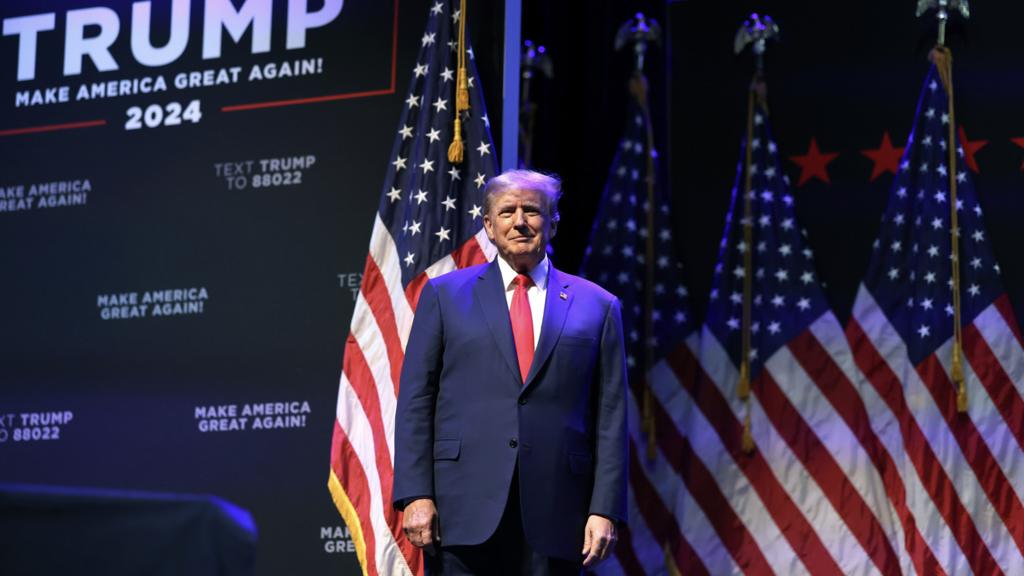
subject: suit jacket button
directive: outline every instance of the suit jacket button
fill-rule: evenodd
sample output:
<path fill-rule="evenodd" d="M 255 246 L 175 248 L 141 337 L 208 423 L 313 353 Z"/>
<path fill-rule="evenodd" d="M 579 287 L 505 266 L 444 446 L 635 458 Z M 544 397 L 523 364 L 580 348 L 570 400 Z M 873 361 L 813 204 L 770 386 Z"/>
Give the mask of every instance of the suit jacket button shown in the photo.
<path fill-rule="evenodd" d="M 517 440 L 514 438 L 509 440 L 509 446 L 512 448 L 516 448 L 518 444 Z"/>
<path fill-rule="evenodd" d="M 527 402 L 528 401 L 524 398 L 520 398 L 518 401 L 518 404 L 521 405 L 525 405 Z"/>

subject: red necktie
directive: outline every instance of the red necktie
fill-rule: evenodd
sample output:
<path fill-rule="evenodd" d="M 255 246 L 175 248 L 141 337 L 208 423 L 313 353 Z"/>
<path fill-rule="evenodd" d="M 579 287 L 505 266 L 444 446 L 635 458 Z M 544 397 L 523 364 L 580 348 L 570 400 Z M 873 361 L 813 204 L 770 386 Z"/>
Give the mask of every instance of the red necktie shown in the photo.
<path fill-rule="evenodd" d="M 534 335 L 532 315 L 527 293 L 528 288 L 534 284 L 531 278 L 524 274 L 520 274 L 512 281 L 515 285 L 510 311 L 510 316 L 519 366 L 523 381 L 525 382 L 533 360 L 534 352 Z"/>

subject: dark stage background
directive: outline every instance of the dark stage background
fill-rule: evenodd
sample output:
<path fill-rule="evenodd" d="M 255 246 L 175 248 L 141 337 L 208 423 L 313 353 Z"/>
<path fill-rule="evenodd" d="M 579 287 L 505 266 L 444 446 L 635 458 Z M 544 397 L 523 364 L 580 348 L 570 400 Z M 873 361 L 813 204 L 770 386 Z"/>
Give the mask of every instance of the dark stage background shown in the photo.
<path fill-rule="evenodd" d="M 220 58 L 203 58 L 204 2 L 192 2 L 190 34 L 183 54 L 163 66 L 144 66 L 131 54 L 131 3 L 127 1 L 17 1 L 0 4 L 0 17 L 55 13 L 55 31 L 39 32 L 35 80 L 17 81 L 18 43 L 15 35 L 0 38 L 0 187 L 20 188 L 27 201 L 33 184 L 71 181 L 80 191 L 52 196 L 56 206 L 19 208 L 11 191 L 6 210 L 0 211 L 0 481 L 216 494 L 252 511 L 259 531 L 257 574 L 359 573 L 353 545 L 325 487 L 343 344 L 358 287 L 381 183 L 429 5 L 427 1 L 345 1 L 340 12 L 321 27 L 310 27 L 303 48 L 287 49 L 287 2 L 265 3 L 273 7 L 268 51 L 253 53 L 253 30 L 247 31 L 237 43 L 223 32 Z M 63 75 L 67 10 L 101 6 L 112 8 L 121 31 L 110 50 L 119 69 L 101 72 L 86 58 L 80 75 Z M 159 92 L 76 101 L 78 86 L 123 79 L 164 76 L 169 89 Z M 237 82 L 176 89 L 175 76 L 186 72 L 239 68 Z M 69 103 L 16 106 L 17 92 L 70 86 Z M 168 37 L 171 1 L 153 2 L 153 44 L 163 45 Z M 268 65 L 314 60 L 313 73 L 265 78 Z M 97 120 L 103 126 L 19 134 L 16 129 Z M 183 106 L 180 124 L 148 127 L 172 102 Z M 254 109 L 232 109 L 233 105 L 320 98 L 325 99 Z M 60 554 L 62 540 L 81 536 L 56 531 L 53 534 L 53 553 Z M 146 301 L 169 296 L 167 315 L 155 316 L 156 303 Z M 134 107 L 142 109 L 141 129 L 128 129 Z M 192 101 L 200 102 L 201 118 L 183 112 Z M 342 2 L 310 2 L 310 13 Z M 264 79 L 249 78 L 254 65 Z"/>
<path fill-rule="evenodd" d="M 612 50 L 616 29 L 637 10 L 657 19 L 663 28 L 663 47 L 650 51 L 647 66 L 658 146 L 668 158 L 678 247 L 686 270 L 695 315 L 703 316 L 738 160 L 746 119 L 746 91 L 755 68 L 752 54 L 733 55 L 733 38 L 740 23 L 752 12 L 771 15 L 781 27 L 781 41 L 769 45 L 766 61 L 768 99 L 774 130 L 796 199 L 797 211 L 815 252 L 820 274 L 840 323 L 846 321 L 878 231 L 892 177 L 888 172 L 871 181 L 874 164 L 862 151 L 878 149 L 887 131 L 895 148 L 905 146 L 937 31 L 934 13 L 915 19 L 916 2 L 871 0 L 850 4 L 805 1 L 717 2 L 683 0 L 672 2 L 623 2 L 588 4 L 586 10 L 567 3 L 526 2 L 523 36 L 545 45 L 554 62 L 556 79 L 533 81 L 539 104 L 533 166 L 558 172 L 564 177 L 563 220 L 555 245 L 558 261 L 566 270 L 578 269 L 610 163 L 625 120 L 628 76 L 632 69 L 632 55 Z M 1004 280 L 1019 319 L 1024 317 L 1024 254 L 1018 248 L 1016 226 L 1024 212 L 1024 149 L 1010 139 L 1024 136 L 1022 64 L 1013 43 L 1015 25 L 1024 15 L 1024 6 L 1010 3 L 972 3 L 972 17 L 966 23 L 954 16 L 947 31 L 947 44 L 953 50 L 957 122 L 974 145 L 975 182 Z M 827 167 L 830 184 L 813 179 L 799 186 L 801 170 L 789 157 L 806 154 L 813 137 L 822 153 L 840 153 Z"/>
<path fill-rule="evenodd" d="M 0 243 L 0 481 L 217 494 L 253 511 L 259 530 L 258 574 L 359 573 L 354 550 L 325 487 L 341 355 L 383 177 L 430 1 L 349 0 L 325 25 L 308 29 L 303 47 L 287 49 L 287 2 L 274 2 L 269 51 L 254 53 L 251 29 L 236 42 L 223 33 L 220 57 L 203 58 L 203 2 L 192 2 L 190 36 L 182 54 L 161 66 L 140 65 L 131 52 L 131 4 L 127 1 L 14 1 L 0 4 L 0 18 L 55 12 L 55 29 L 39 33 L 33 80 L 18 80 L 18 36 L 0 37 Z M 886 130 L 897 148 L 906 140 L 935 32 L 933 20 L 915 21 L 914 2 L 556 2 L 524 1 L 523 37 L 547 45 L 556 78 L 533 83 L 538 108 L 533 167 L 562 174 L 566 192 L 554 258 L 563 269 L 577 270 L 624 118 L 631 57 L 611 49 L 616 29 L 638 9 L 660 20 L 665 33 L 663 46 L 650 52 L 648 67 L 660 147 L 669 163 L 679 247 L 698 316 L 706 300 L 739 151 L 752 58 L 731 54 L 737 24 L 754 9 L 772 15 L 783 29 L 767 56 L 768 99 L 783 158 L 806 153 L 813 137 L 822 151 L 840 154 L 827 168 L 831 183 L 812 180 L 798 187 L 799 166 L 786 161 L 803 222 L 837 316 L 844 322 L 870 254 L 892 175 L 871 179 L 873 164 L 861 151 L 878 148 Z M 976 148 L 976 183 L 994 249 L 1019 318 L 1024 318 L 1024 262 L 1014 232 L 1023 213 L 1024 151 L 1010 140 L 1024 135 L 1024 85 L 1015 40 L 1024 5 L 979 2 L 969 23 L 950 26 L 959 121 Z M 121 27 L 110 53 L 119 68 L 100 72 L 86 57 L 81 74 L 63 73 L 68 9 L 109 6 Z M 496 143 L 500 141 L 503 3 L 470 1 L 470 24 Z M 79 85 L 163 75 L 168 90 L 76 100 Z M 175 88 L 177 74 L 238 67 L 238 80 L 203 87 Z M 309 74 L 250 80 L 252 68 L 297 61 L 312 60 Z M 153 44 L 166 43 L 171 1 L 153 1 Z M 32 104 L 33 90 L 69 86 L 69 102 Z M 92 121 L 89 126 L 28 132 L 30 128 Z M 181 105 L 181 124 L 165 125 L 174 103 Z M 54 534 L 52 546 L 59 553 L 61 539 L 76 535 Z M 249 103 L 290 104 L 251 108 Z"/>

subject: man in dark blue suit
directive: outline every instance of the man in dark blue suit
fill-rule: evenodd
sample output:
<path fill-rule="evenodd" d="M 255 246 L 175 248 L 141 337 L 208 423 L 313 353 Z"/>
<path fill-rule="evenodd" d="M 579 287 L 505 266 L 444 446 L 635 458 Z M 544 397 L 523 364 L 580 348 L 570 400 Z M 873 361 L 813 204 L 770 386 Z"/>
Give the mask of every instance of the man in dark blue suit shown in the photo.
<path fill-rule="evenodd" d="M 560 181 L 550 176 L 518 169 L 493 178 L 485 188 L 484 227 L 499 256 L 491 263 L 455 271 L 428 281 L 422 290 L 402 369 L 396 418 L 394 504 L 404 511 L 404 532 L 414 545 L 426 548 L 427 573 L 460 574 L 573 574 L 606 558 L 617 539 L 616 524 L 626 520 L 627 449 L 625 356 L 618 299 L 596 285 L 553 268 L 545 252 L 557 228 Z"/>

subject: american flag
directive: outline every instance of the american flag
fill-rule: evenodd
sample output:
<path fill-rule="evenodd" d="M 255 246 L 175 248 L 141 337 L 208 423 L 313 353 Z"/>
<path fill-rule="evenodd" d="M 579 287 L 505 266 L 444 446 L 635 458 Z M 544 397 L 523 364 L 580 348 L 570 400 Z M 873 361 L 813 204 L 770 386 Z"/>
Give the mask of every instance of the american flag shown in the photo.
<path fill-rule="evenodd" d="M 674 253 L 669 197 L 659 173 L 656 148 L 649 148 L 649 133 L 642 99 L 643 81 L 635 76 L 627 116 L 626 125 L 609 174 L 582 269 L 582 275 L 601 284 L 620 298 L 626 339 L 628 376 L 631 390 L 628 417 L 630 438 L 629 527 L 621 531 L 614 557 L 599 565 L 597 573 L 652 574 L 664 569 L 667 554 L 674 558 L 685 559 L 687 543 L 681 537 L 683 517 L 679 515 L 681 505 L 693 501 L 682 482 L 687 466 L 682 434 L 666 416 L 670 408 L 658 402 L 674 402 L 672 389 L 679 389 L 665 360 L 694 328 L 688 312 L 688 292 L 682 281 L 682 269 Z M 644 387 L 649 383 L 668 392 L 660 398 L 652 397 L 658 424 L 656 458 L 647 459 L 648 435 L 642 428 Z M 653 241 L 655 270 L 650 337 L 647 341 L 646 267 L 648 238 Z M 655 366 L 645 375 L 647 347 L 653 351 Z M 648 204 L 648 182 L 654 178 L 654 206 Z M 653 208 L 653 230 L 648 230 L 648 211 Z"/>
<path fill-rule="evenodd" d="M 949 141 L 950 118 L 947 112 L 947 92 L 934 66 L 924 83 L 911 136 L 893 185 L 869 269 L 860 287 L 847 333 L 857 364 L 866 376 L 859 401 L 869 420 L 872 441 L 884 459 L 874 463 L 885 480 L 891 506 L 905 528 L 900 553 L 907 556 L 917 574 L 1024 574 L 1024 450 L 1024 352 L 1020 333 L 999 277 L 1000 271 L 988 242 L 979 203 L 958 140 Z M 954 335 L 952 266 L 959 270 L 967 412 L 959 414 L 951 369 Z M 950 170 L 955 170 L 959 258 L 952 260 Z M 955 169 L 949 166 L 949 146 L 956 151 Z"/>
<path fill-rule="evenodd" d="M 400 371 L 419 293 L 426 280 L 457 268 L 483 263 L 496 254 L 482 229 L 483 184 L 497 172 L 482 92 L 476 80 L 471 48 L 467 45 L 470 109 L 461 115 L 465 148 L 464 162 L 450 164 L 446 153 L 453 136 L 457 73 L 457 27 L 460 15 L 449 0 L 432 5 L 389 161 L 361 284 L 344 353 L 332 446 L 329 485 L 334 502 L 349 527 L 362 568 L 370 575 L 423 574 L 421 554 L 403 537 L 402 515 L 391 507 L 394 452 L 394 423 Z"/>
<path fill-rule="evenodd" d="M 744 162 L 739 167 L 703 328 L 671 362 L 680 396 L 667 406 L 669 419 L 684 433 L 687 458 L 686 488 L 693 496 L 680 507 L 682 533 L 693 553 L 680 567 L 685 574 L 727 574 L 834 575 L 911 573 L 902 545 L 904 529 L 916 530 L 912 521 L 894 514 L 887 497 L 893 468 L 868 423 L 858 390 L 861 381 L 840 323 L 831 311 L 815 273 L 813 255 L 798 220 L 764 105 L 752 105 L 750 149 L 750 194 L 744 194 Z M 743 347 L 745 278 L 750 280 L 749 360 L 749 399 L 741 399 L 739 383 Z M 748 420 L 752 450 L 744 450 L 744 428 Z M 745 199 L 750 198 L 749 221 L 745 213 Z M 751 226 L 750 241 L 745 238 L 745 224 Z"/>

